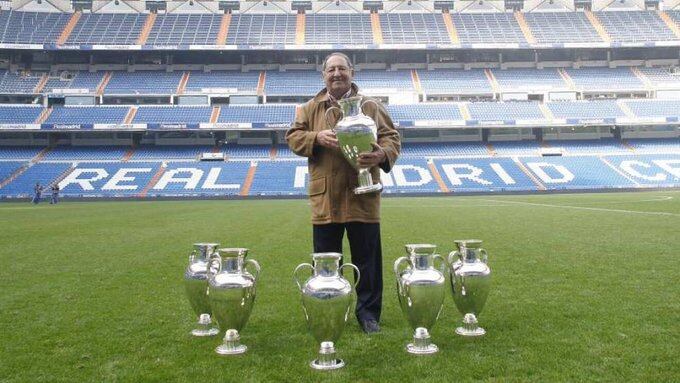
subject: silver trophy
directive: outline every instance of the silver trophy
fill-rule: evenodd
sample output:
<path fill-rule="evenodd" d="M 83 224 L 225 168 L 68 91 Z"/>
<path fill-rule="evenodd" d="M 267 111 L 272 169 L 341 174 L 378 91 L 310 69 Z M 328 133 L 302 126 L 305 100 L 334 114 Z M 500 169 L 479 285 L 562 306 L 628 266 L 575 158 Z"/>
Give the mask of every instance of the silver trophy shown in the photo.
<path fill-rule="evenodd" d="M 211 318 L 212 312 L 208 298 L 207 293 L 209 274 L 209 259 L 212 254 L 219 245 L 218 243 L 194 243 L 194 248 L 189 257 L 189 263 L 184 274 L 184 283 L 187 296 L 193 310 L 198 317 L 198 321 L 197 328 L 191 331 L 192 335 L 200 337 L 217 335 L 219 331 L 216 327 L 212 327 L 212 322 Z"/>
<path fill-rule="evenodd" d="M 405 246 L 408 256 L 397 259 L 394 264 L 394 270 L 397 281 L 397 292 L 401 308 L 411 326 L 414 330 L 413 342 L 405 346 L 408 352 L 414 354 L 431 354 L 438 351 L 438 347 L 430 341 L 429 332 L 436 322 L 443 306 L 443 301 L 446 294 L 445 273 L 447 266 L 445 259 L 436 253 L 436 246 L 429 244 L 407 244 Z M 435 260 L 440 260 L 439 268 L 435 268 Z"/>
<path fill-rule="evenodd" d="M 320 344 L 318 358 L 309 363 L 311 367 L 318 370 L 329 370 L 341 368 L 346 364 L 342 359 L 336 358 L 335 348 L 334 344 L 342 334 L 355 296 L 354 290 L 359 280 L 359 270 L 352 263 L 344 263 L 341 267 L 342 254 L 338 253 L 329 252 L 312 254 L 313 264 L 305 263 L 298 265 L 293 274 L 295 280 L 301 293 L 304 312 L 308 327 L 314 337 Z M 354 287 L 342 274 L 342 268 L 351 267 L 357 272 Z M 304 268 L 310 268 L 313 275 L 301 284 L 298 274 Z"/>
<path fill-rule="evenodd" d="M 247 347 L 239 342 L 240 337 L 239 333 L 247 322 L 252 309 L 256 294 L 256 285 L 261 267 L 255 260 L 245 260 L 248 250 L 244 248 L 220 248 L 212 255 L 210 267 L 216 269 L 208 284 L 208 294 L 211 307 L 221 331 L 225 331 L 224 342 L 214 350 L 222 355 L 240 354 L 246 352 Z M 250 265 L 254 270 L 254 274 L 250 273 L 246 268 Z"/>
<path fill-rule="evenodd" d="M 374 151 L 373 146 L 377 141 L 377 125 L 373 119 L 363 114 L 362 109 L 363 104 L 371 102 L 377 105 L 375 101 L 368 99 L 364 101 L 362 96 L 358 96 L 338 100 L 339 108 L 335 107 L 331 107 L 326 110 L 326 118 L 328 126 L 332 127 L 328 118 L 328 113 L 332 110 L 340 110 L 342 115 L 342 119 L 338 121 L 333 129 L 336 134 L 339 146 L 345 158 L 358 172 L 358 187 L 354 189 L 355 194 L 361 194 L 381 191 L 383 186 L 379 183 L 373 183 L 373 179 L 369 168 L 359 168 L 357 161 L 360 153 L 369 152 Z"/>
<path fill-rule="evenodd" d="M 459 311 L 464 315 L 463 326 L 456 328 L 456 334 L 470 337 L 481 336 L 486 333 L 484 329 L 478 326 L 477 317 L 484 307 L 489 292 L 491 271 L 487 264 L 488 254 L 481 246 L 482 240 L 455 240 L 458 250 L 450 253 L 449 260 L 451 279 L 451 287 L 454 301 Z"/>

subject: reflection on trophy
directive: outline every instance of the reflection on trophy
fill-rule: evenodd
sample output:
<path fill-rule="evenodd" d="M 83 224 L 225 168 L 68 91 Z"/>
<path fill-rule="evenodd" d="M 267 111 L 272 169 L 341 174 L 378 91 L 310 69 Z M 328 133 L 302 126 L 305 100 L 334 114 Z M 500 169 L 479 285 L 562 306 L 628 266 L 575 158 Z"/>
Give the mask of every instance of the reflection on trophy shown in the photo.
<path fill-rule="evenodd" d="M 457 328 L 456 333 L 463 336 L 480 336 L 486 333 L 484 329 L 478 326 L 477 317 L 483 308 L 489 292 L 491 271 L 487 265 L 488 253 L 481 247 L 482 241 L 478 240 L 455 240 L 458 250 L 449 255 L 451 283 L 453 298 L 458 309 L 464 316 L 463 326 Z"/>
<path fill-rule="evenodd" d="M 371 118 L 363 114 L 362 109 L 363 104 L 367 102 L 372 102 L 377 105 L 374 100 L 367 100 L 363 102 L 363 96 L 357 96 L 339 100 L 340 109 L 333 107 L 326 110 L 326 117 L 329 127 L 333 126 L 328 122 L 328 113 L 332 110 L 340 110 L 343 117 L 337 123 L 333 129 L 336 134 L 339 146 L 346 159 L 358 172 L 358 182 L 359 186 L 354 190 L 355 194 L 361 194 L 373 192 L 378 192 L 382 190 L 382 185 L 379 183 L 374 184 L 369 168 L 359 168 L 357 160 L 360 153 L 369 152 L 373 152 L 373 145 L 377 140 L 377 127 L 375 121 Z"/>
<path fill-rule="evenodd" d="M 219 245 L 218 243 L 194 243 L 194 248 L 189 258 L 189 264 L 185 270 L 184 279 L 184 283 L 187 296 L 192 307 L 199 319 L 197 328 L 190 333 L 195 336 L 213 336 L 218 333 L 218 329 L 212 326 L 211 316 L 212 312 L 207 295 L 208 282 L 210 271 L 208 266 L 209 258 Z"/>
<path fill-rule="evenodd" d="M 435 252 L 437 246 L 429 244 L 408 244 L 404 246 L 409 256 L 397 259 L 394 264 L 394 271 L 396 275 L 398 296 L 401 308 L 408 320 L 414 331 L 413 343 L 409 343 L 406 348 L 409 353 L 416 354 L 431 354 L 438 351 L 438 347 L 430 342 L 430 336 L 428 331 L 432 329 L 441 311 L 446 291 L 445 280 L 446 260 Z M 440 260 L 439 269 L 435 268 L 434 262 L 436 258 Z"/>
<path fill-rule="evenodd" d="M 208 286 L 208 294 L 211 307 L 221 331 L 225 331 L 224 342 L 214 350 L 220 355 L 240 354 L 246 352 L 247 347 L 239 342 L 240 337 L 239 333 L 246 324 L 252 309 L 256 293 L 256 284 L 260 271 L 260 266 L 255 260 L 245 260 L 248 250 L 244 248 L 221 248 L 216 251 L 210 261 L 210 268 L 216 267 L 216 273 L 210 278 Z M 254 275 L 245 269 L 249 264 L 254 268 Z"/>
<path fill-rule="evenodd" d="M 309 330 L 320 344 L 319 357 L 310 363 L 311 367 L 318 370 L 329 370 L 341 368 L 346 364 L 342 359 L 336 358 L 334 345 L 343 332 L 354 298 L 354 289 L 359 280 L 359 271 L 353 264 L 345 263 L 341 266 L 342 253 L 312 253 L 313 264 L 305 263 L 298 265 L 293 274 L 296 283 L 301 292 L 303 307 Z M 356 273 L 356 279 L 353 287 L 341 274 L 344 267 L 352 267 Z M 304 268 L 310 268 L 313 274 L 302 284 L 297 273 Z"/>

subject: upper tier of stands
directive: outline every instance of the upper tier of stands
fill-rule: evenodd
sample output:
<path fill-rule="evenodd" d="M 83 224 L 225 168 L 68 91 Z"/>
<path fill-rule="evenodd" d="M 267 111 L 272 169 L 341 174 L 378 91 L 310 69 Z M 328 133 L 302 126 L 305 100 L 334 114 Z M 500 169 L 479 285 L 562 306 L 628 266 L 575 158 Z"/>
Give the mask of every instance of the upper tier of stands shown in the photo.
<path fill-rule="evenodd" d="M 297 43 L 312 44 L 331 44 L 368 45 L 380 42 L 387 44 L 528 44 L 527 38 L 516 15 L 510 12 L 482 13 L 450 13 L 455 39 L 449 31 L 442 13 L 378 13 L 380 29 L 373 30 L 370 14 L 304 14 L 304 40 Z M 584 12 L 535 12 L 523 13 L 526 27 L 537 43 L 580 43 L 676 41 L 680 39 L 656 11 L 606 11 L 592 13 L 594 21 L 589 20 Z M 201 13 L 170 13 L 156 15 L 145 45 L 163 46 L 216 45 L 223 21 L 223 14 Z M 85 13 L 79 18 L 65 41 L 65 45 L 130 45 L 137 44 L 147 18 L 146 13 Z M 276 44 L 296 44 L 297 15 L 289 14 L 246 14 L 230 15 L 225 43 L 229 45 L 270 46 Z M 55 44 L 72 17 L 69 13 L 46 13 L 15 11 L 0 11 L 0 43 Z M 679 11 L 665 11 L 668 17 L 677 23 Z M 598 33 L 598 27 L 603 27 L 602 33 Z"/>
<path fill-rule="evenodd" d="M 524 15 L 526 21 L 529 26 L 536 41 L 540 43 L 581 43 L 586 42 L 595 43 L 603 41 L 594 27 L 583 12 L 532 12 Z"/>
<path fill-rule="evenodd" d="M 674 73 L 667 67 L 624 67 L 612 68 L 596 67 L 592 68 L 553 68 L 469 69 L 446 69 L 382 70 L 368 69 L 356 71 L 354 80 L 361 89 L 388 92 L 417 92 L 418 84 L 423 93 L 430 95 L 445 94 L 489 94 L 497 92 L 534 91 L 540 92 L 569 90 L 582 91 L 632 91 L 643 92 L 652 89 L 680 89 L 680 73 Z M 0 69 L 0 94 L 44 94 L 62 92 L 67 89 L 115 95 L 166 95 L 182 93 L 211 93 L 256 94 L 261 80 L 262 94 L 312 96 L 322 88 L 321 74 L 316 70 L 258 71 L 245 72 L 235 71 L 134 71 L 111 71 L 89 72 L 85 71 L 35 72 L 13 72 Z M 186 86 L 181 90 L 182 78 L 186 76 Z M 108 82 L 103 80 L 108 75 Z M 46 81 L 41 85 L 44 76 Z"/>

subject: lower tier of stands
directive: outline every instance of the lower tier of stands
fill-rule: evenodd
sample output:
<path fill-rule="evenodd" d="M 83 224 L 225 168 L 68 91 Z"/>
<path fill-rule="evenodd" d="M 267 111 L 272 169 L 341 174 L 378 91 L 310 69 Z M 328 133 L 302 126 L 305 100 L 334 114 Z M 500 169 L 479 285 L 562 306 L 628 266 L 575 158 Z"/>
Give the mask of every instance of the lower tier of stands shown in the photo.
<path fill-rule="evenodd" d="M 308 173 L 305 159 L 274 160 L 264 158 L 255 160 L 233 160 L 225 162 L 173 161 L 113 162 L 40 162 L 31 166 L 27 161 L 0 161 L 0 176 L 4 179 L 0 185 L 0 198 L 30 197 L 36 182 L 46 185 L 58 183 L 64 197 L 163 197 L 178 196 L 193 197 L 264 196 L 305 196 L 307 192 Z M 680 151 L 672 153 L 658 154 L 619 154 L 598 155 L 588 154 L 549 157 L 533 156 L 428 157 L 424 156 L 403 156 L 389 174 L 382 173 L 381 180 L 386 194 L 413 193 L 436 193 L 537 191 L 680 187 Z"/>

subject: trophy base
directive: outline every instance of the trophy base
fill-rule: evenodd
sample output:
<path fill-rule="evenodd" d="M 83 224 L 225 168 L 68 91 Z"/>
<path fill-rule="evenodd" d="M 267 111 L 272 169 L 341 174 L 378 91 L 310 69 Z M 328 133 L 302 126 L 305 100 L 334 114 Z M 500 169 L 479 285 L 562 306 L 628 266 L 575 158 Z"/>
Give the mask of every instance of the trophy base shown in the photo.
<path fill-rule="evenodd" d="M 412 343 L 409 343 L 406 347 L 407 352 L 412 354 L 421 355 L 433 354 L 438 352 L 438 347 L 434 344 L 430 344 L 426 346 L 425 347 L 416 345 Z"/>
<path fill-rule="evenodd" d="M 220 355 L 236 355 L 245 353 L 247 350 L 247 346 L 243 345 L 233 346 L 224 345 L 224 344 L 215 348 L 215 352 Z"/>
<path fill-rule="evenodd" d="M 319 370 L 332 370 L 341 368 L 345 366 L 345 362 L 341 359 L 334 359 L 330 361 L 325 361 L 323 362 L 318 359 L 316 359 L 309 364 L 312 369 Z"/>
<path fill-rule="evenodd" d="M 430 342 L 430 337 L 429 333 L 427 329 L 423 327 L 419 327 L 415 329 L 413 339 L 413 343 L 409 343 L 406 347 L 407 352 L 412 354 L 421 355 L 432 354 L 438 352 L 438 347 L 434 344 Z"/>
<path fill-rule="evenodd" d="M 376 184 L 365 186 L 360 186 L 354 189 L 354 193 L 357 194 L 363 194 L 381 191 L 383 187 L 382 184 L 378 183 Z"/>
<path fill-rule="evenodd" d="M 195 329 L 191 331 L 191 334 L 196 337 L 208 337 L 217 335 L 220 331 L 216 328 L 212 328 L 210 329 Z"/>
<path fill-rule="evenodd" d="M 468 337 L 478 337 L 482 336 L 486 334 L 486 332 L 483 328 L 479 327 L 478 327 L 474 329 L 470 329 L 463 327 L 457 327 L 455 331 L 457 335 Z"/>
<path fill-rule="evenodd" d="M 224 341 L 220 346 L 216 347 L 215 352 L 220 355 L 236 355 L 245 353 L 247 350 L 247 346 L 240 344 L 240 337 L 237 330 L 234 329 L 230 329 L 225 332 Z"/>

